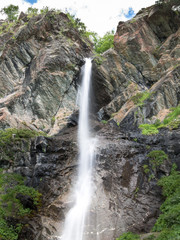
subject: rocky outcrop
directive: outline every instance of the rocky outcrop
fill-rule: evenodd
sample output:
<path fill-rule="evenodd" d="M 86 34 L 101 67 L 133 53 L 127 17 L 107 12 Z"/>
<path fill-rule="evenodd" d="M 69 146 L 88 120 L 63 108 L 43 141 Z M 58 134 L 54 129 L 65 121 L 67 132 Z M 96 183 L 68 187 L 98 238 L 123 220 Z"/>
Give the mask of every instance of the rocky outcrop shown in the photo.
<path fill-rule="evenodd" d="M 120 22 L 117 28 L 114 40 L 114 50 L 110 50 L 104 53 L 102 57 L 102 62 L 99 67 L 94 61 L 94 88 L 96 103 L 98 103 L 97 109 L 99 109 L 99 118 L 107 120 L 115 116 L 114 120 L 119 123 L 126 119 L 129 114 L 135 114 L 134 118 L 137 124 L 149 122 L 150 124 L 152 116 L 157 116 L 161 110 L 177 106 L 180 100 L 179 95 L 180 88 L 179 81 L 180 70 L 179 53 L 180 30 L 179 25 L 180 20 L 179 13 L 167 8 L 165 9 L 158 6 L 153 6 L 141 11 L 132 19 L 126 22 Z M 143 92 L 150 91 L 151 95 L 140 109 L 131 99 L 139 92 Z"/>
<path fill-rule="evenodd" d="M 81 36 L 77 29 L 73 27 L 71 22 L 65 13 L 57 13 L 52 11 L 44 15 L 38 15 L 25 22 L 21 19 L 21 23 L 14 26 L 13 33 L 5 33 L 0 36 L 1 53 L 0 62 L 0 128 L 11 127 L 28 127 L 32 129 L 40 129 L 49 132 L 51 130 L 51 135 L 67 124 L 67 118 L 76 108 L 76 85 L 75 80 L 80 71 L 83 60 L 91 51 L 91 43 L 85 37 Z M 55 130 L 51 129 L 55 125 Z"/>
<path fill-rule="evenodd" d="M 114 49 L 108 49 L 101 57 L 93 59 L 92 84 L 92 112 L 91 119 L 92 135 L 97 138 L 96 155 L 93 178 L 94 188 L 92 203 L 89 213 L 91 221 L 86 225 L 85 233 L 88 240 L 98 239 L 109 240 L 116 239 L 122 232 L 129 231 L 144 233 L 150 231 L 156 220 L 162 200 L 161 191 L 157 184 L 159 178 L 170 173 L 172 163 L 176 163 L 180 170 L 180 128 L 170 130 L 162 127 L 157 135 L 144 136 L 138 127 L 140 123 L 153 123 L 158 119 L 162 120 L 170 112 L 170 108 L 178 106 L 180 98 L 180 84 L 179 80 L 180 70 L 179 54 L 180 42 L 179 15 L 170 9 L 161 9 L 157 7 L 150 7 L 139 12 L 135 18 L 124 23 L 120 22 L 114 39 Z M 73 203 L 69 194 L 77 177 L 78 155 L 77 136 L 77 127 L 78 111 L 75 111 L 76 87 L 80 80 L 76 81 L 85 56 L 91 54 L 91 44 L 74 29 L 66 15 L 62 13 L 49 12 L 45 15 L 39 15 L 28 20 L 25 16 L 21 15 L 21 25 L 24 21 L 24 26 L 18 25 L 14 27 L 14 35 L 8 33 L 1 36 L 0 81 L 0 128 L 13 127 L 24 127 L 44 130 L 52 134 L 59 133 L 51 137 L 38 137 L 22 144 L 14 146 L 14 161 L 5 163 L 9 170 L 20 174 L 26 177 L 26 184 L 39 190 L 42 194 L 42 206 L 34 216 L 23 218 L 24 226 L 19 236 L 19 240 L 57 240 L 61 234 L 66 213 Z M 154 150 L 163 150 L 168 156 L 167 160 L 153 168 L 147 154 Z M 147 94 L 146 98 L 139 104 L 138 97 Z M 24 204 L 31 201 L 19 196 Z M 71 115 L 69 122 L 67 127 L 67 118 Z"/>
<path fill-rule="evenodd" d="M 161 176 L 169 174 L 173 161 L 179 165 L 180 155 L 180 143 L 176 140 L 180 139 L 180 134 L 179 130 L 168 131 L 164 129 L 157 136 L 143 136 L 140 132 L 122 133 L 118 127 L 109 124 L 105 125 L 97 122 L 92 122 L 95 129 L 93 133 L 97 140 L 95 169 L 93 177 L 94 181 L 94 189 L 91 208 L 89 211 L 91 221 L 86 227 L 86 231 L 87 239 L 96 239 L 98 233 L 99 239 L 107 240 L 117 238 L 123 231 L 132 231 L 140 233 L 148 232 L 154 224 L 159 213 L 159 208 L 162 201 L 160 188 L 156 183 Z M 72 200 L 69 193 L 77 177 L 77 162 L 78 152 L 76 131 L 76 127 L 72 128 L 68 128 L 56 136 L 50 138 L 44 137 L 38 137 L 31 141 L 29 152 L 24 153 L 17 150 L 15 161 L 11 168 L 15 172 L 19 173 L 27 178 L 27 184 L 36 188 L 41 192 L 43 197 L 42 206 L 38 214 L 33 217 L 24 219 L 24 227 L 20 235 L 19 239 L 41 239 L 43 240 L 54 239 L 61 234 L 66 213 L 72 204 Z M 153 150 L 162 150 L 166 152 L 168 156 L 168 160 L 154 169 L 152 168 L 147 154 Z M 144 165 L 148 166 L 150 172 L 145 174 Z"/>

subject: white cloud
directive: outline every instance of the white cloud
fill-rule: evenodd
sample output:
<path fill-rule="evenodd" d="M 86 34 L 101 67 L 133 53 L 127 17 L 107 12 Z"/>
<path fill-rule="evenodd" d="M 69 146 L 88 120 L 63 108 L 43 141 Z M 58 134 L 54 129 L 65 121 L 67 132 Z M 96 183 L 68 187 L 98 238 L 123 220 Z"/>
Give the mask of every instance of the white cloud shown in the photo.
<path fill-rule="evenodd" d="M 108 1 L 102 0 L 37 0 L 39 1 L 31 6 L 41 9 L 46 6 L 50 8 L 54 8 L 63 10 L 67 9 L 73 13 L 76 13 L 76 16 L 82 20 L 85 24 L 89 30 L 97 32 L 99 35 L 103 35 L 104 33 L 113 29 L 116 30 L 119 21 L 127 21 L 123 13 L 128 12 L 129 7 L 132 7 L 136 14 L 141 8 L 149 6 L 155 3 L 155 0 L 106 0 Z M 16 2 L 13 0 L 0 0 L 0 9 L 10 4 L 18 5 L 22 11 L 26 11 L 26 9 L 31 5 L 23 0 L 16 0 Z"/>

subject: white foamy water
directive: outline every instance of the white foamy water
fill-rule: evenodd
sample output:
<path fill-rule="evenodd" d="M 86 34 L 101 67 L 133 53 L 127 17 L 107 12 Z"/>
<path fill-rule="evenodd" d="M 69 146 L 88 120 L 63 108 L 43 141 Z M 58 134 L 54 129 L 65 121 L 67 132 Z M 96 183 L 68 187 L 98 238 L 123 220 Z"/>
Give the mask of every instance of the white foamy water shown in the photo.
<path fill-rule="evenodd" d="M 90 205 L 92 194 L 92 180 L 91 182 L 92 174 L 92 167 L 94 156 L 94 150 L 95 140 L 90 137 L 89 126 L 89 96 L 90 90 L 91 70 L 92 66 L 91 59 L 85 59 L 85 63 L 83 71 L 83 76 L 82 83 L 80 88 L 79 105 L 79 125 L 78 132 L 79 154 L 79 161 L 78 178 L 77 182 L 74 187 L 75 203 L 68 213 L 66 218 L 65 223 L 63 234 L 61 240 L 84 240 L 85 238 L 83 234 L 87 213 Z"/>

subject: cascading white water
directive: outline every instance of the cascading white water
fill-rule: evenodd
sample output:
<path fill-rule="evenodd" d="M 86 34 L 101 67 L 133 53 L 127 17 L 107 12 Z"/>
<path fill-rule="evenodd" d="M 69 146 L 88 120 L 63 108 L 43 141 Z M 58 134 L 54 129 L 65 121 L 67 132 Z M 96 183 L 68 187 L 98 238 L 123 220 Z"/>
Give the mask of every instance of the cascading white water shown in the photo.
<path fill-rule="evenodd" d="M 92 164 L 94 156 L 94 139 L 90 138 L 89 127 L 89 96 L 90 88 L 91 70 L 92 66 L 91 59 L 85 59 L 85 67 L 84 65 L 82 84 L 80 88 L 79 111 L 79 125 L 78 132 L 79 154 L 79 160 L 78 179 L 74 189 L 75 195 L 75 203 L 68 213 L 65 221 L 65 225 L 62 237 L 62 240 L 80 240 L 84 239 L 83 235 L 83 231 L 86 217 L 88 209 L 90 204 L 92 192 L 91 176 L 92 174 Z"/>

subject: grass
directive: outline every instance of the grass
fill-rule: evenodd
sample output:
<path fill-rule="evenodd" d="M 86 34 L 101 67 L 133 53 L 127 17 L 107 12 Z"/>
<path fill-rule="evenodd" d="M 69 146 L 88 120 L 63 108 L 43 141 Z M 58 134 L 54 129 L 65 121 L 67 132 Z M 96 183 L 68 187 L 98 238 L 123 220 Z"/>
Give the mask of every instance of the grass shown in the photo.
<path fill-rule="evenodd" d="M 149 135 L 158 134 L 159 132 L 159 128 L 169 128 L 170 130 L 177 129 L 179 127 L 180 123 L 180 105 L 178 105 L 178 106 L 171 109 L 171 111 L 165 118 L 162 122 L 159 120 L 157 120 L 155 124 L 142 124 L 138 127 L 142 130 L 142 134 L 145 135 Z"/>

